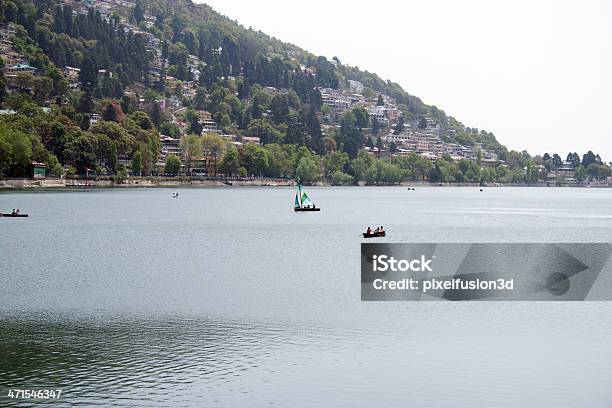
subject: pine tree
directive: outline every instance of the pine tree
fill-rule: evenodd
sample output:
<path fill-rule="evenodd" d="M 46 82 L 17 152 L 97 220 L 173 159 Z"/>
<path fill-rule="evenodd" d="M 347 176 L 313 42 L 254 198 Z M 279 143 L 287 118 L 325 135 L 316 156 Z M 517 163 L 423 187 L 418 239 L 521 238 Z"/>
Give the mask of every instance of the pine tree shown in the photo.
<path fill-rule="evenodd" d="M 396 125 L 395 129 L 394 134 L 397 135 L 401 134 L 403 132 L 405 128 L 404 124 L 404 120 L 402 116 L 400 116 Z"/>
<path fill-rule="evenodd" d="M 155 126 L 158 130 L 161 125 L 162 121 L 162 114 L 161 109 L 158 103 L 154 102 L 151 112 L 151 120 Z"/>
<path fill-rule="evenodd" d="M 81 69 L 79 73 L 79 80 L 81 83 L 81 88 L 85 91 L 93 91 L 97 86 L 98 70 L 96 62 L 91 54 L 85 57 L 82 64 Z"/>
<path fill-rule="evenodd" d="M 88 88 L 82 94 L 80 99 L 79 102 L 77 111 L 80 113 L 92 113 L 94 108 L 94 104 L 91 92 Z"/>
<path fill-rule="evenodd" d="M 112 174 L 116 174 L 117 172 L 117 164 L 118 160 L 117 155 L 117 143 L 116 141 L 112 141 L 110 147 L 110 153 L 108 163 Z"/>
<path fill-rule="evenodd" d="M 144 21 L 144 9 L 141 0 L 137 0 L 135 6 L 133 10 L 132 16 L 133 20 L 139 23 L 143 21 Z"/>
<path fill-rule="evenodd" d="M 377 118 L 373 116 L 372 121 L 372 133 L 376 136 L 379 134 L 380 130 L 380 124 Z"/>

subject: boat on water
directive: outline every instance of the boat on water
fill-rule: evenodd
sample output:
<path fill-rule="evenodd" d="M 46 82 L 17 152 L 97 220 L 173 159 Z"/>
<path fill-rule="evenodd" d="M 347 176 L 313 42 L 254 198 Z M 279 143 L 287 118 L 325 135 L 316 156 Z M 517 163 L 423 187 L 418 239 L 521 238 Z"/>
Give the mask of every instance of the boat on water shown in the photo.
<path fill-rule="evenodd" d="M 386 237 L 386 231 L 378 232 L 374 231 L 369 233 L 365 232 L 363 233 L 363 237 L 366 238 Z"/>
<path fill-rule="evenodd" d="M 301 185 L 298 180 L 298 192 L 296 193 L 294 205 L 294 212 L 299 212 L 320 211 L 320 208 L 317 208 L 313 201 L 309 198 L 307 194 L 302 192 Z"/>
<path fill-rule="evenodd" d="M 29 216 L 28 214 L 18 214 L 4 213 L 0 213 L 0 217 L 13 218 L 25 218 Z"/>
<path fill-rule="evenodd" d="M 177 193 L 173 193 L 172 196 L 174 198 L 178 198 L 179 196 L 179 194 Z"/>

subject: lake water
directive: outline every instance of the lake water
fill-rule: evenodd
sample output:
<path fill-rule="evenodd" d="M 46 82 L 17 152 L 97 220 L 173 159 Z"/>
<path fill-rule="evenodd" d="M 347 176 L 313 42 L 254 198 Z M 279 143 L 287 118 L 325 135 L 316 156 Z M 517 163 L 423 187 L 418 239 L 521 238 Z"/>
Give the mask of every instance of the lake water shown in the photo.
<path fill-rule="evenodd" d="M 612 403 L 612 302 L 360 302 L 360 232 L 368 225 L 384 225 L 389 234 L 384 242 L 612 242 L 612 189 L 502 188 L 418 188 L 414 191 L 398 188 L 310 188 L 309 195 L 323 210 L 319 213 L 294 213 L 292 188 L 140 189 L 29 193 L 0 193 L 0 210 L 19 208 L 31 218 L 0 220 L 0 406 L 30 406 L 36 402 L 6 399 L 8 388 L 59 388 L 64 393 L 54 406 L 345 407 L 516 407 L 610 407 Z M 181 193 L 178 199 L 170 198 L 173 191 Z"/>

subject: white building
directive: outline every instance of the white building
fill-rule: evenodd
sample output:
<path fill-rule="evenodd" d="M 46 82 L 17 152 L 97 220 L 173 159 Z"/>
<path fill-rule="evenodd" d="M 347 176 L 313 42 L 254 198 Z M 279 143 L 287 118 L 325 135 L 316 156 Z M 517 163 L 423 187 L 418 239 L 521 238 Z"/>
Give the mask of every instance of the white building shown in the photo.
<path fill-rule="evenodd" d="M 349 88 L 352 93 L 361 94 L 363 91 L 364 86 L 363 85 L 361 82 L 353 80 L 348 80 Z"/>

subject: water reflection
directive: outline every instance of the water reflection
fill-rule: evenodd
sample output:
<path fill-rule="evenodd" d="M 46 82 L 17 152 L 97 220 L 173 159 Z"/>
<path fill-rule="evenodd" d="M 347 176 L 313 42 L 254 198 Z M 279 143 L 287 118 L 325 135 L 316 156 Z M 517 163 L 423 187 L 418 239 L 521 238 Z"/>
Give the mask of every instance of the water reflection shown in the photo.
<path fill-rule="evenodd" d="M 300 361 L 291 358 L 307 347 L 320 352 L 346 349 L 356 345 L 357 333 L 350 330 L 335 331 L 309 326 L 218 321 L 208 319 L 172 317 L 154 319 L 144 316 L 74 319 L 45 315 L 22 317 L 4 314 L 0 319 L 0 325 L 5 328 L 0 334 L 0 383 L 9 388 L 32 389 L 45 388 L 64 389 L 64 396 L 58 405 L 139 405 L 146 401 L 162 404 L 171 401 L 173 406 L 192 406 L 195 401 L 206 401 L 253 392 L 253 378 L 300 365 Z M 2 406 L 19 406 L 19 402 L 6 399 Z M 358 341 L 363 342 L 368 336 L 361 335 Z M 249 378 L 243 378 L 250 370 L 259 374 L 249 373 Z M 39 401 L 40 406 L 49 402 Z"/>

